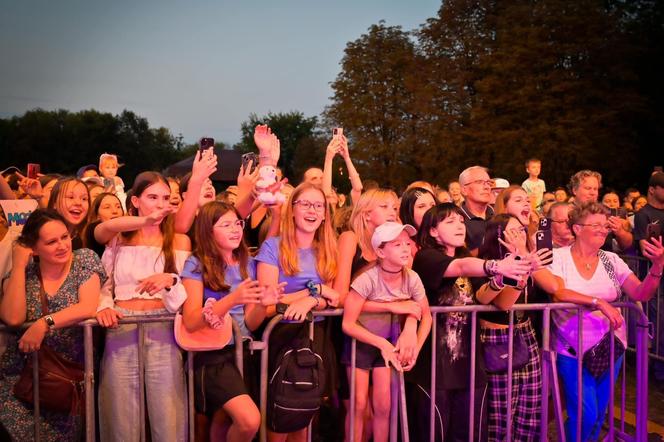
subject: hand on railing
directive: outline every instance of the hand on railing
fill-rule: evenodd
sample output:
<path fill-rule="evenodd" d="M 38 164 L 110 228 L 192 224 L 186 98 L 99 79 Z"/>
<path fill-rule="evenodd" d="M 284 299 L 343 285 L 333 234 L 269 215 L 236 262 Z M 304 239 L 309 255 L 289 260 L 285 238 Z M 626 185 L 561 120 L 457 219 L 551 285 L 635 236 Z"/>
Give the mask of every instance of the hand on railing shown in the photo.
<path fill-rule="evenodd" d="M 615 330 L 619 329 L 623 324 L 624 320 L 621 313 L 620 309 L 614 307 L 605 300 L 598 299 L 597 307 L 606 317 Z"/>
<path fill-rule="evenodd" d="M 384 307 L 393 314 L 400 315 L 408 315 L 412 316 L 419 321 L 422 316 L 422 309 L 419 303 L 411 300 L 406 301 L 397 301 L 393 302 L 385 303 Z"/>
<path fill-rule="evenodd" d="M 383 357 L 386 367 L 389 368 L 390 364 L 399 372 L 403 371 L 401 364 L 398 358 L 398 354 L 396 349 L 389 341 L 385 340 L 383 344 L 380 348 L 382 358 Z"/>
<path fill-rule="evenodd" d="M 124 316 L 122 313 L 118 312 L 112 308 L 107 308 L 100 311 L 96 313 L 96 318 L 98 322 L 102 327 L 109 328 L 116 328 L 118 325 L 118 320 L 123 318 Z"/>
<path fill-rule="evenodd" d="M 417 327 L 405 327 L 398 339 L 395 346 L 395 352 L 397 352 L 397 357 L 404 372 L 405 371 L 409 371 L 415 364 L 417 357 Z"/>
<path fill-rule="evenodd" d="M 298 300 L 288 305 L 283 315 L 284 319 L 298 321 L 304 321 L 310 311 L 318 304 L 318 300 L 316 298 L 309 296 Z"/>
<path fill-rule="evenodd" d="M 26 353 L 38 351 L 45 336 L 48 331 L 48 326 L 45 321 L 45 320 L 41 319 L 34 322 L 21 337 L 18 343 L 19 350 Z"/>

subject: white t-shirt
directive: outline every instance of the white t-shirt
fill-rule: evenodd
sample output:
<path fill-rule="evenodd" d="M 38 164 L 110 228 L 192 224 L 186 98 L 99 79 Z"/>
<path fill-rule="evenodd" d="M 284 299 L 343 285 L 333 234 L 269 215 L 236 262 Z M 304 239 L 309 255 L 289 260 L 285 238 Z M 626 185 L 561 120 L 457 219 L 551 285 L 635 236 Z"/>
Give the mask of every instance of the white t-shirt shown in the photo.
<path fill-rule="evenodd" d="M 617 300 L 617 294 L 615 286 L 600 260 L 592 277 L 588 280 L 584 279 L 579 273 L 572 258 L 570 246 L 553 249 L 553 262 L 549 267 L 550 271 L 564 280 L 565 288 L 572 290 L 585 295 L 591 296 L 611 302 Z M 567 349 L 569 345 L 576 350 L 578 343 L 578 317 L 577 310 L 553 310 L 552 317 L 555 327 L 554 333 L 555 341 L 554 345 L 557 352 L 568 356 L 572 356 Z M 583 339 L 583 353 L 595 345 L 609 330 L 609 321 L 600 310 L 582 309 L 583 325 L 582 329 Z M 604 252 L 613 267 L 616 278 L 620 287 L 632 272 L 624 261 L 617 255 L 611 252 Z M 615 331 L 616 336 L 627 346 L 626 333 L 625 325 Z"/>
<path fill-rule="evenodd" d="M 538 208 L 542 205 L 543 195 L 546 191 L 546 187 L 545 183 L 542 179 L 538 179 L 535 181 L 531 181 L 528 177 L 522 184 L 522 188 L 524 189 L 531 199 L 535 200 L 534 206 Z"/>

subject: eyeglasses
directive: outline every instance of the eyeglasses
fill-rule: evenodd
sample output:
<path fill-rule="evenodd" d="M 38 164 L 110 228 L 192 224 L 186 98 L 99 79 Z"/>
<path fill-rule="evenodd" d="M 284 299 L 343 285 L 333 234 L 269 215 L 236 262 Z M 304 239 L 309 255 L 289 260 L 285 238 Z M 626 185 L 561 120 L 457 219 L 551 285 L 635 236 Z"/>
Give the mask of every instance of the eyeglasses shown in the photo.
<path fill-rule="evenodd" d="M 597 231 L 602 230 L 606 230 L 607 232 L 611 228 L 610 224 L 598 224 L 600 223 L 587 224 L 577 223 L 577 225 L 589 227 L 593 230 Z"/>
<path fill-rule="evenodd" d="M 494 181 L 492 180 L 473 180 L 475 181 L 471 181 L 463 185 L 471 185 L 473 184 L 478 185 L 484 187 L 490 187 L 493 185 Z"/>
<path fill-rule="evenodd" d="M 325 203 L 319 202 L 314 202 L 316 203 L 306 200 L 297 200 L 292 203 L 295 205 L 299 205 L 302 209 L 307 210 L 308 210 L 313 207 L 316 212 L 323 212 L 325 209 Z"/>
<path fill-rule="evenodd" d="M 239 227 L 240 229 L 244 229 L 245 225 L 245 221 L 241 219 L 239 219 L 233 222 L 231 221 L 224 222 L 214 227 L 218 227 L 225 230 L 230 230 L 234 228 L 235 227 Z"/>

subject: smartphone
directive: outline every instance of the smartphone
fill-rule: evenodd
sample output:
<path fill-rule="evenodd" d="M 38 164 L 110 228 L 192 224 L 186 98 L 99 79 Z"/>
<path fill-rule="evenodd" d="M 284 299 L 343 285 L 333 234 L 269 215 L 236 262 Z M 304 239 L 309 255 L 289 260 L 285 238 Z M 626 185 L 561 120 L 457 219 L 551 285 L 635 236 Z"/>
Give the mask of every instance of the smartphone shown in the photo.
<path fill-rule="evenodd" d="M 621 207 L 617 208 L 615 208 L 609 209 L 610 213 L 610 216 L 613 216 L 618 217 L 622 219 L 627 219 L 627 212 L 625 208 Z"/>
<path fill-rule="evenodd" d="M 539 221 L 538 231 L 550 231 L 551 229 L 551 219 L 547 218 L 541 218 Z"/>
<path fill-rule="evenodd" d="M 34 163 L 28 163 L 27 166 L 27 177 L 31 179 L 37 179 L 39 174 L 40 174 L 40 164 Z"/>
<path fill-rule="evenodd" d="M 339 127 L 333 129 L 333 137 L 342 136 L 343 134 L 343 128 Z"/>
<path fill-rule="evenodd" d="M 658 222 L 652 222 L 647 225 L 646 234 L 647 239 L 654 238 L 658 238 L 660 237 L 662 233 L 661 224 Z"/>
<path fill-rule="evenodd" d="M 215 144 L 214 138 L 213 138 L 204 137 L 199 140 L 199 151 L 203 151 L 209 148 L 214 147 L 214 142 Z"/>
<path fill-rule="evenodd" d="M 246 170 L 246 168 L 251 161 L 251 165 L 252 163 L 249 173 L 253 173 L 258 166 L 258 158 L 255 152 L 250 152 L 242 155 L 241 160 L 242 168 Z"/>
<path fill-rule="evenodd" d="M 512 287 L 517 287 L 519 283 L 519 281 L 515 279 L 504 276 L 503 275 L 502 281 L 504 285 Z M 521 260 L 521 257 L 517 255 L 514 259 L 517 260 Z"/>
<path fill-rule="evenodd" d="M 288 305 L 283 303 L 279 303 L 275 306 L 277 314 L 284 314 L 288 307 Z M 313 314 L 310 310 L 306 315 L 305 320 L 308 321 L 312 321 L 313 319 Z"/>
<path fill-rule="evenodd" d="M 552 236 L 552 232 L 549 230 L 539 230 L 535 233 L 536 245 L 536 250 L 546 249 L 553 250 Z"/>

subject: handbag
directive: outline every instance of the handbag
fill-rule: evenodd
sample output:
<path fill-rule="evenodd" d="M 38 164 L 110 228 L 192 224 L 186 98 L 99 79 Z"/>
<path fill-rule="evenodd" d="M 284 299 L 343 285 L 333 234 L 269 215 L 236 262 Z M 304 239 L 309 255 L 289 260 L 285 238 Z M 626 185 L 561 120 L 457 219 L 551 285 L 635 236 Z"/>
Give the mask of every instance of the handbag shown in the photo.
<path fill-rule="evenodd" d="M 232 320 L 228 312 L 224 318 L 222 328 L 217 329 L 207 326 L 193 332 L 189 332 L 186 328 L 183 322 L 182 314 L 178 312 L 175 317 L 174 324 L 174 333 L 176 342 L 183 350 L 190 351 L 204 351 L 217 350 L 226 346 L 232 337 Z"/>
<path fill-rule="evenodd" d="M 84 377 L 83 365 L 68 360 L 46 345 L 42 345 L 38 353 L 38 370 L 39 404 L 43 409 L 73 415 L 83 415 L 85 402 Z M 13 389 L 14 396 L 21 401 L 34 405 L 33 386 L 33 358 L 29 357 Z M 47 315 L 49 311 L 45 292 L 40 273 L 40 295 L 43 315 Z"/>
<path fill-rule="evenodd" d="M 599 342 L 585 352 L 583 356 L 583 366 L 590 372 L 592 376 L 598 379 L 606 373 L 610 367 L 610 355 L 611 333 L 606 333 Z M 613 334 L 614 344 L 614 362 L 617 362 L 620 357 L 624 354 L 625 350 L 624 343 Z"/>
<path fill-rule="evenodd" d="M 610 355 L 611 333 L 607 331 L 596 344 L 584 352 L 582 359 L 583 367 L 587 369 L 594 378 L 598 379 L 604 375 L 610 367 Z M 622 292 L 620 285 L 617 280 L 613 266 L 606 255 L 603 250 L 599 250 L 598 255 L 600 260 L 616 291 L 616 299 L 620 299 Z M 625 347 L 622 341 L 613 333 L 614 347 L 614 363 L 618 361 L 625 351 Z M 563 338 L 568 351 L 571 354 L 576 355 L 577 353 L 571 345 Z"/>
<path fill-rule="evenodd" d="M 488 373 L 497 374 L 503 374 L 508 372 L 508 342 L 500 343 L 484 343 L 483 349 L 485 364 L 485 368 Z M 512 364 L 512 370 L 515 371 L 525 367 L 529 360 L 529 351 L 525 339 L 521 333 L 515 333 L 513 341 Z"/>

